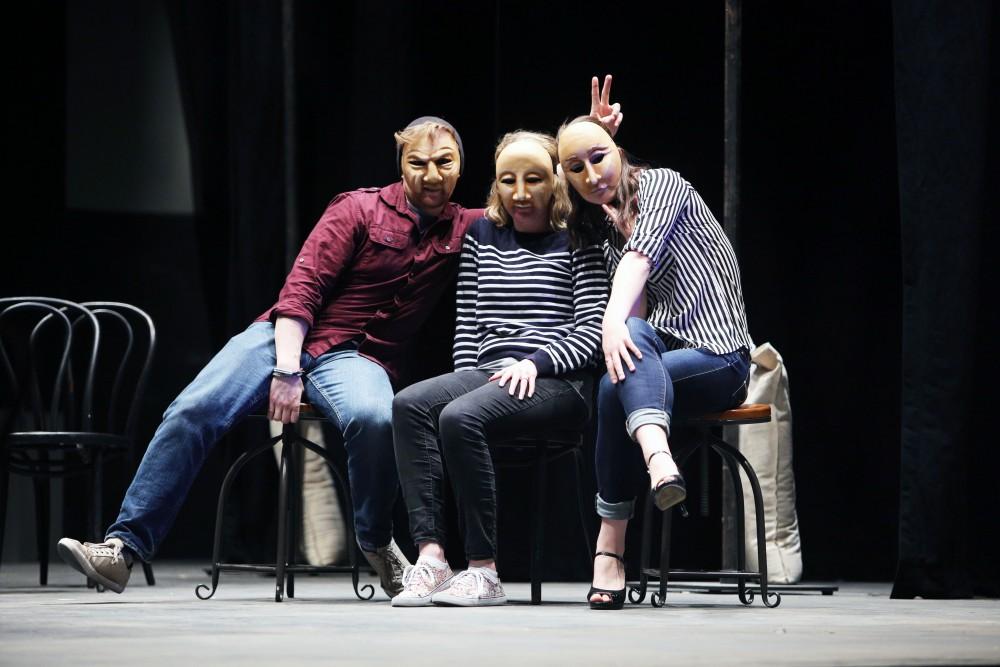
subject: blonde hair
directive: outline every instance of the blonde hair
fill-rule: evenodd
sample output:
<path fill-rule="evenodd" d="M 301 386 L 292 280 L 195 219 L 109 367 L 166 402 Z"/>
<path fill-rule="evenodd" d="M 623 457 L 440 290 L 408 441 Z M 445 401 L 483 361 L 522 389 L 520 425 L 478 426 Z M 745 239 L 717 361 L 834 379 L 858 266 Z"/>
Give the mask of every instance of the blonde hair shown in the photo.
<path fill-rule="evenodd" d="M 639 178 L 647 166 L 636 160 L 611 140 L 619 152 L 621 159 L 621 176 L 615 191 L 615 196 L 610 205 L 618 213 L 613 223 L 621 235 L 627 238 L 631 235 L 638 213 L 638 192 Z M 586 202 L 576 190 L 570 187 L 571 214 L 567 217 L 571 239 L 575 247 L 578 247 L 603 240 L 605 236 L 603 228 L 605 215 L 601 207 Z M 598 126 L 611 136 L 609 128 L 591 116 L 580 116 L 562 124 L 557 133 L 557 142 L 567 128 L 580 123 L 588 122 Z"/>
<path fill-rule="evenodd" d="M 494 161 L 498 159 L 503 150 L 513 143 L 523 140 L 533 141 L 541 146 L 549 155 L 552 162 L 553 178 L 553 195 L 549 205 L 549 225 L 554 231 L 566 230 L 568 217 L 572 209 L 566 182 L 557 175 L 558 156 L 556 140 L 550 135 L 542 133 L 523 130 L 515 130 L 504 135 L 499 141 L 495 150 Z M 498 192 L 496 179 L 494 179 L 488 196 L 484 215 L 498 227 L 503 227 L 512 224 L 512 218 L 503 206 Z"/>

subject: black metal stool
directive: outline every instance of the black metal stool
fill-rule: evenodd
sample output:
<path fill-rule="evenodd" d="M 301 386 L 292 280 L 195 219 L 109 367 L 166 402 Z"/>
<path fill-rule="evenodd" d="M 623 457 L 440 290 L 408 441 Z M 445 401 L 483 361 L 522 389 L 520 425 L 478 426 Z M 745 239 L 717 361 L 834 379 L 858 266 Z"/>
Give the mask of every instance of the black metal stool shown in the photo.
<path fill-rule="evenodd" d="M 584 552 L 589 556 L 592 548 L 588 533 L 582 493 L 581 458 L 583 435 L 579 430 L 555 430 L 532 435 L 525 435 L 510 439 L 491 442 L 490 446 L 494 453 L 494 461 L 500 465 L 516 465 L 533 468 L 534 474 L 532 493 L 532 505 L 535 509 L 530 540 L 530 557 L 531 605 L 541 604 L 542 562 L 544 539 L 545 510 L 547 499 L 547 464 L 569 455 L 574 459 L 575 483 L 579 515 L 584 539 Z M 504 456 L 496 457 L 497 450 L 504 452 Z"/>
<path fill-rule="evenodd" d="M 647 501 L 643 521 L 639 584 L 629 584 L 629 599 L 636 604 L 643 603 L 651 576 L 658 579 L 658 591 L 651 596 L 651 604 L 656 608 L 664 605 L 670 577 L 689 580 L 722 579 L 736 580 L 736 593 L 744 605 L 753 604 L 755 592 L 746 586 L 748 582 L 756 581 L 759 587 L 763 604 L 772 608 L 780 604 L 780 594 L 768 590 L 763 498 L 757 477 L 751 465 L 738 449 L 727 443 L 713 431 L 722 427 L 769 422 L 771 418 L 770 404 L 746 404 L 737 408 L 719 413 L 708 414 L 684 420 L 682 424 L 697 429 L 699 439 L 677 456 L 677 463 L 680 468 L 694 452 L 700 450 L 707 456 L 707 446 L 721 457 L 730 473 L 734 488 L 736 531 L 736 569 L 711 571 L 669 569 L 670 547 L 671 511 L 662 512 L 659 568 L 650 568 L 651 534 L 654 505 L 651 498 Z M 745 531 L 742 484 L 739 473 L 741 467 L 750 481 L 754 499 L 759 572 L 745 571 Z M 683 516 L 688 515 L 684 503 L 678 506 Z"/>
<path fill-rule="evenodd" d="M 330 454 L 323 448 L 300 435 L 293 424 L 284 424 L 281 435 L 269 438 L 266 442 L 245 452 L 230 466 L 221 487 L 217 508 L 211 574 L 211 589 L 203 583 L 196 587 L 196 595 L 205 601 L 215 595 L 221 571 L 275 573 L 275 602 L 281 602 L 287 585 L 288 598 L 294 598 L 294 574 L 299 573 L 351 573 L 354 590 L 359 599 L 368 600 L 374 596 L 375 590 L 371 584 L 366 584 L 359 589 L 359 569 L 353 523 L 353 509 L 345 481 Z M 225 563 L 220 560 L 224 507 L 232 484 L 241 469 L 253 458 L 270 450 L 279 440 L 283 443 L 279 467 L 277 538 L 277 553 L 274 565 Z M 296 564 L 297 540 L 297 526 L 300 519 L 302 464 L 298 450 L 299 446 L 312 451 L 327 461 L 335 479 L 342 506 L 346 508 L 347 550 L 350 564 L 346 566 L 317 566 Z M 302 403 L 300 407 L 299 420 L 324 420 L 311 404 Z"/>

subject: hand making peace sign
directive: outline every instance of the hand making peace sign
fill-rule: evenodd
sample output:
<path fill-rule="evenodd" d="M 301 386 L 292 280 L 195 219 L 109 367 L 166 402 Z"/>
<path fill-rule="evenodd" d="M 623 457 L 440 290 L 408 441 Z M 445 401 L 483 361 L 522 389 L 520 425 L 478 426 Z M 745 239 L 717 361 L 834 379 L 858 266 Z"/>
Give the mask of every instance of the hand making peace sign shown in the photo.
<path fill-rule="evenodd" d="M 608 130 L 610 136 L 614 137 L 623 119 L 620 103 L 610 104 L 609 100 L 612 81 L 612 75 L 608 74 L 605 77 L 603 86 L 599 92 L 598 76 L 592 77 L 591 88 L 591 104 L 590 115 L 600 121 Z"/>

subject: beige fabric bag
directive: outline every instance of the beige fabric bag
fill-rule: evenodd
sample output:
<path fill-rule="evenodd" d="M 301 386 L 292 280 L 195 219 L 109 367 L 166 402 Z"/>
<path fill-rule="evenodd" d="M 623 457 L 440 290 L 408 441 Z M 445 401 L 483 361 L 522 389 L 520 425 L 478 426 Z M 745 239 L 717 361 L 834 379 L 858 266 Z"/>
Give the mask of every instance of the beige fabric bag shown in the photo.
<path fill-rule="evenodd" d="M 772 406 L 772 422 L 739 427 L 739 449 L 749 461 L 758 477 L 762 491 L 765 517 L 765 532 L 768 579 L 769 583 L 796 583 L 801 579 L 802 571 L 801 547 L 795 507 L 795 485 L 792 464 L 792 417 L 789 398 L 788 377 L 781 356 L 775 348 L 767 342 L 753 350 L 747 403 L 764 403 Z M 754 502 L 751 488 L 745 473 L 741 471 L 746 527 L 746 557 L 748 570 L 758 570 Z"/>
<path fill-rule="evenodd" d="M 309 565 L 331 565 L 343 562 L 347 555 L 345 520 L 331 474 L 324 459 L 310 450 L 300 450 L 305 452 L 302 491 L 302 518 L 300 547 Z M 303 437 L 325 448 L 321 421 L 301 421 L 298 427 Z M 272 421 L 269 426 L 272 436 L 281 435 L 282 423 Z M 275 457 L 280 461 L 282 443 L 278 442 L 274 448 Z"/>

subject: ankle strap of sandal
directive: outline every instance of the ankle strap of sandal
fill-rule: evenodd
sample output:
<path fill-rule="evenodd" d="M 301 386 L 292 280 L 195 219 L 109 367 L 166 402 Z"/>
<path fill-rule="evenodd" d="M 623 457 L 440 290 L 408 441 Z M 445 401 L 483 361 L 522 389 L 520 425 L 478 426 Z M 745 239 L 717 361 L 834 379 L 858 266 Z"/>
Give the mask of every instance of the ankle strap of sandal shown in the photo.
<path fill-rule="evenodd" d="M 605 556 L 613 558 L 621 562 L 624 566 L 625 562 L 623 556 L 624 555 L 617 554 L 612 552 L 604 551 L 599 551 L 595 553 L 595 557 L 600 556 Z"/>
<path fill-rule="evenodd" d="M 650 455 L 646 460 L 646 464 L 647 470 L 650 462 L 655 455 L 660 454 L 666 454 L 672 457 L 669 451 L 665 450 L 657 450 L 650 454 Z"/>

